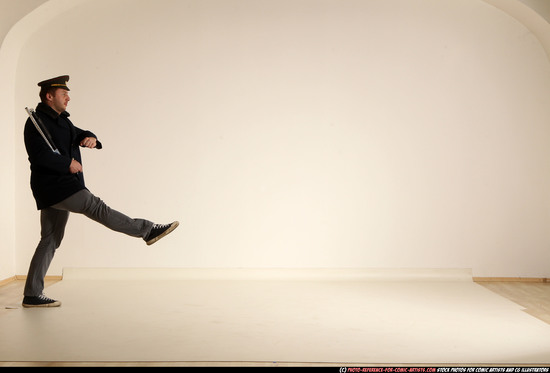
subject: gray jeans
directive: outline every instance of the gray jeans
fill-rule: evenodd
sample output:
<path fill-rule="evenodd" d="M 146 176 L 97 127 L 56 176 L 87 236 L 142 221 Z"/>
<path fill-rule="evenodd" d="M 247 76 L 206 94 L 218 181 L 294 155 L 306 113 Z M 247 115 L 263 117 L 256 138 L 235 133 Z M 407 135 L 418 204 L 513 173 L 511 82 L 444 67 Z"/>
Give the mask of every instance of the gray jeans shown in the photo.
<path fill-rule="evenodd" d="M 44 279 L 56 250 L 61 244 L 70 212 L 82 214 L 95 221 L 115 231 L 131 236 L 145 238 L 152 230 L 153 222 L 142 219 L 134 219 L 110 208 L 99 198 L 95 196 L 87 190 L 81 190 L 59 203 L 41 210 L 41 239 L 32 258 L 24 290 L 24 296 L 37 296 L 43 293 L 44 285 Z"/>

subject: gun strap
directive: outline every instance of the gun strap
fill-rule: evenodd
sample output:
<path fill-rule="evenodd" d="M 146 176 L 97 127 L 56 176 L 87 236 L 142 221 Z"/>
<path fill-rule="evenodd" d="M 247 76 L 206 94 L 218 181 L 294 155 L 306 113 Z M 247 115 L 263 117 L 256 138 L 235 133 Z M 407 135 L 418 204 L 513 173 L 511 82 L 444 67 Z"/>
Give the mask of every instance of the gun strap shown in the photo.
<path fill-rule="evenodd" d="M 32 115 L 34 116 L 37 121 L 37 122 L 44 133 L 47 137 L 48 140 L 50 144 L 54 150 L 57 150 L 57 148 L 54 143 L 52 137 L 47 128 L 44 124 L 41 119 L 35 111 L 32 111 Z"/>

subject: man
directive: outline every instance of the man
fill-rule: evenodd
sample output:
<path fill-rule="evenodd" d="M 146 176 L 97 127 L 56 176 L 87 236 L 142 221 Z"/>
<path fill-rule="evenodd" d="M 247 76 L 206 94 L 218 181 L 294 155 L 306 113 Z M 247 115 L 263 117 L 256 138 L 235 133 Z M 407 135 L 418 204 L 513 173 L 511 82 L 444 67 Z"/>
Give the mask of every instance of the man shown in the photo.
<path fill-rule="evenodd" d="M 24 139 L 31 170 L 31 188 L 40 214 L 41 230 L 41 238 L 31 261 L 24 291 L 23 307 L 54 307 L 62 305 L 59 301 L 48 298 L 43 294 L 44 279 L 55 252 L 61 243 L 70 212 L 83 214 L 113 230 L 130 236 L 143 238 L 147 245 L 151 245 L 174 230 L 178 226 L 178 222 L 162 225 L 143 219 L 133 219 L 107 206 L 102 200 L 95 196 L 85 187 L 81 156 L 79 147 L 102 149 L 102 145 L 92 132 L 83 130 L 73 125 L 66 110 L 70 98 L 67 84 L 70 76 L 62 76 L 39 82 L 41 100 L 36 109 L 37 122 L 46 138 L 51 139 L 59 154 L 53 151 L 30 118 L 25 122 Z"/>

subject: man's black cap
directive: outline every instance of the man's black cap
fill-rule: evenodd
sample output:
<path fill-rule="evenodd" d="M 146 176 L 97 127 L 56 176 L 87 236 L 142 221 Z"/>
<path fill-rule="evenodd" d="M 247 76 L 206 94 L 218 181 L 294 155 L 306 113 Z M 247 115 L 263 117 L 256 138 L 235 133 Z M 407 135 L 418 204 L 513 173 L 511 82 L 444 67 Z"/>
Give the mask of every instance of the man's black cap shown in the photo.
<path fill-rule="evenodd" d="M 61 88 L 70 91 L 70 90 L 67 85 L 68 80 L 69 82 L 69 76 L 67 75 L 63 75 L 65 76 L 61 76 L 43 81 L 38 83 L 38 85 L 42 88 Z"/>

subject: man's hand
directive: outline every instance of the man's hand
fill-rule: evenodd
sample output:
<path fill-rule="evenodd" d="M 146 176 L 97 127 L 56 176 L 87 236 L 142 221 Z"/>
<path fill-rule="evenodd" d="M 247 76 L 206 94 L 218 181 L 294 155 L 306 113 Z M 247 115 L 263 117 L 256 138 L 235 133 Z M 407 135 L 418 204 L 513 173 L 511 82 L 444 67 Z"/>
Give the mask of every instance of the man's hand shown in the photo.
<path fill-rule="evenodd" d="M 75 174 L 79 173 L 83 171 L 82 166 L 79 162 L 73 159 L 70 165 L 70 173 Z"/>
<path fill-rule="evenodd" d="M 90 148 L 92 149 L 96 147 L 96 145 L 97 139 L 93 137 L 86 137 L 80 142 L 80 146 Z"/>

